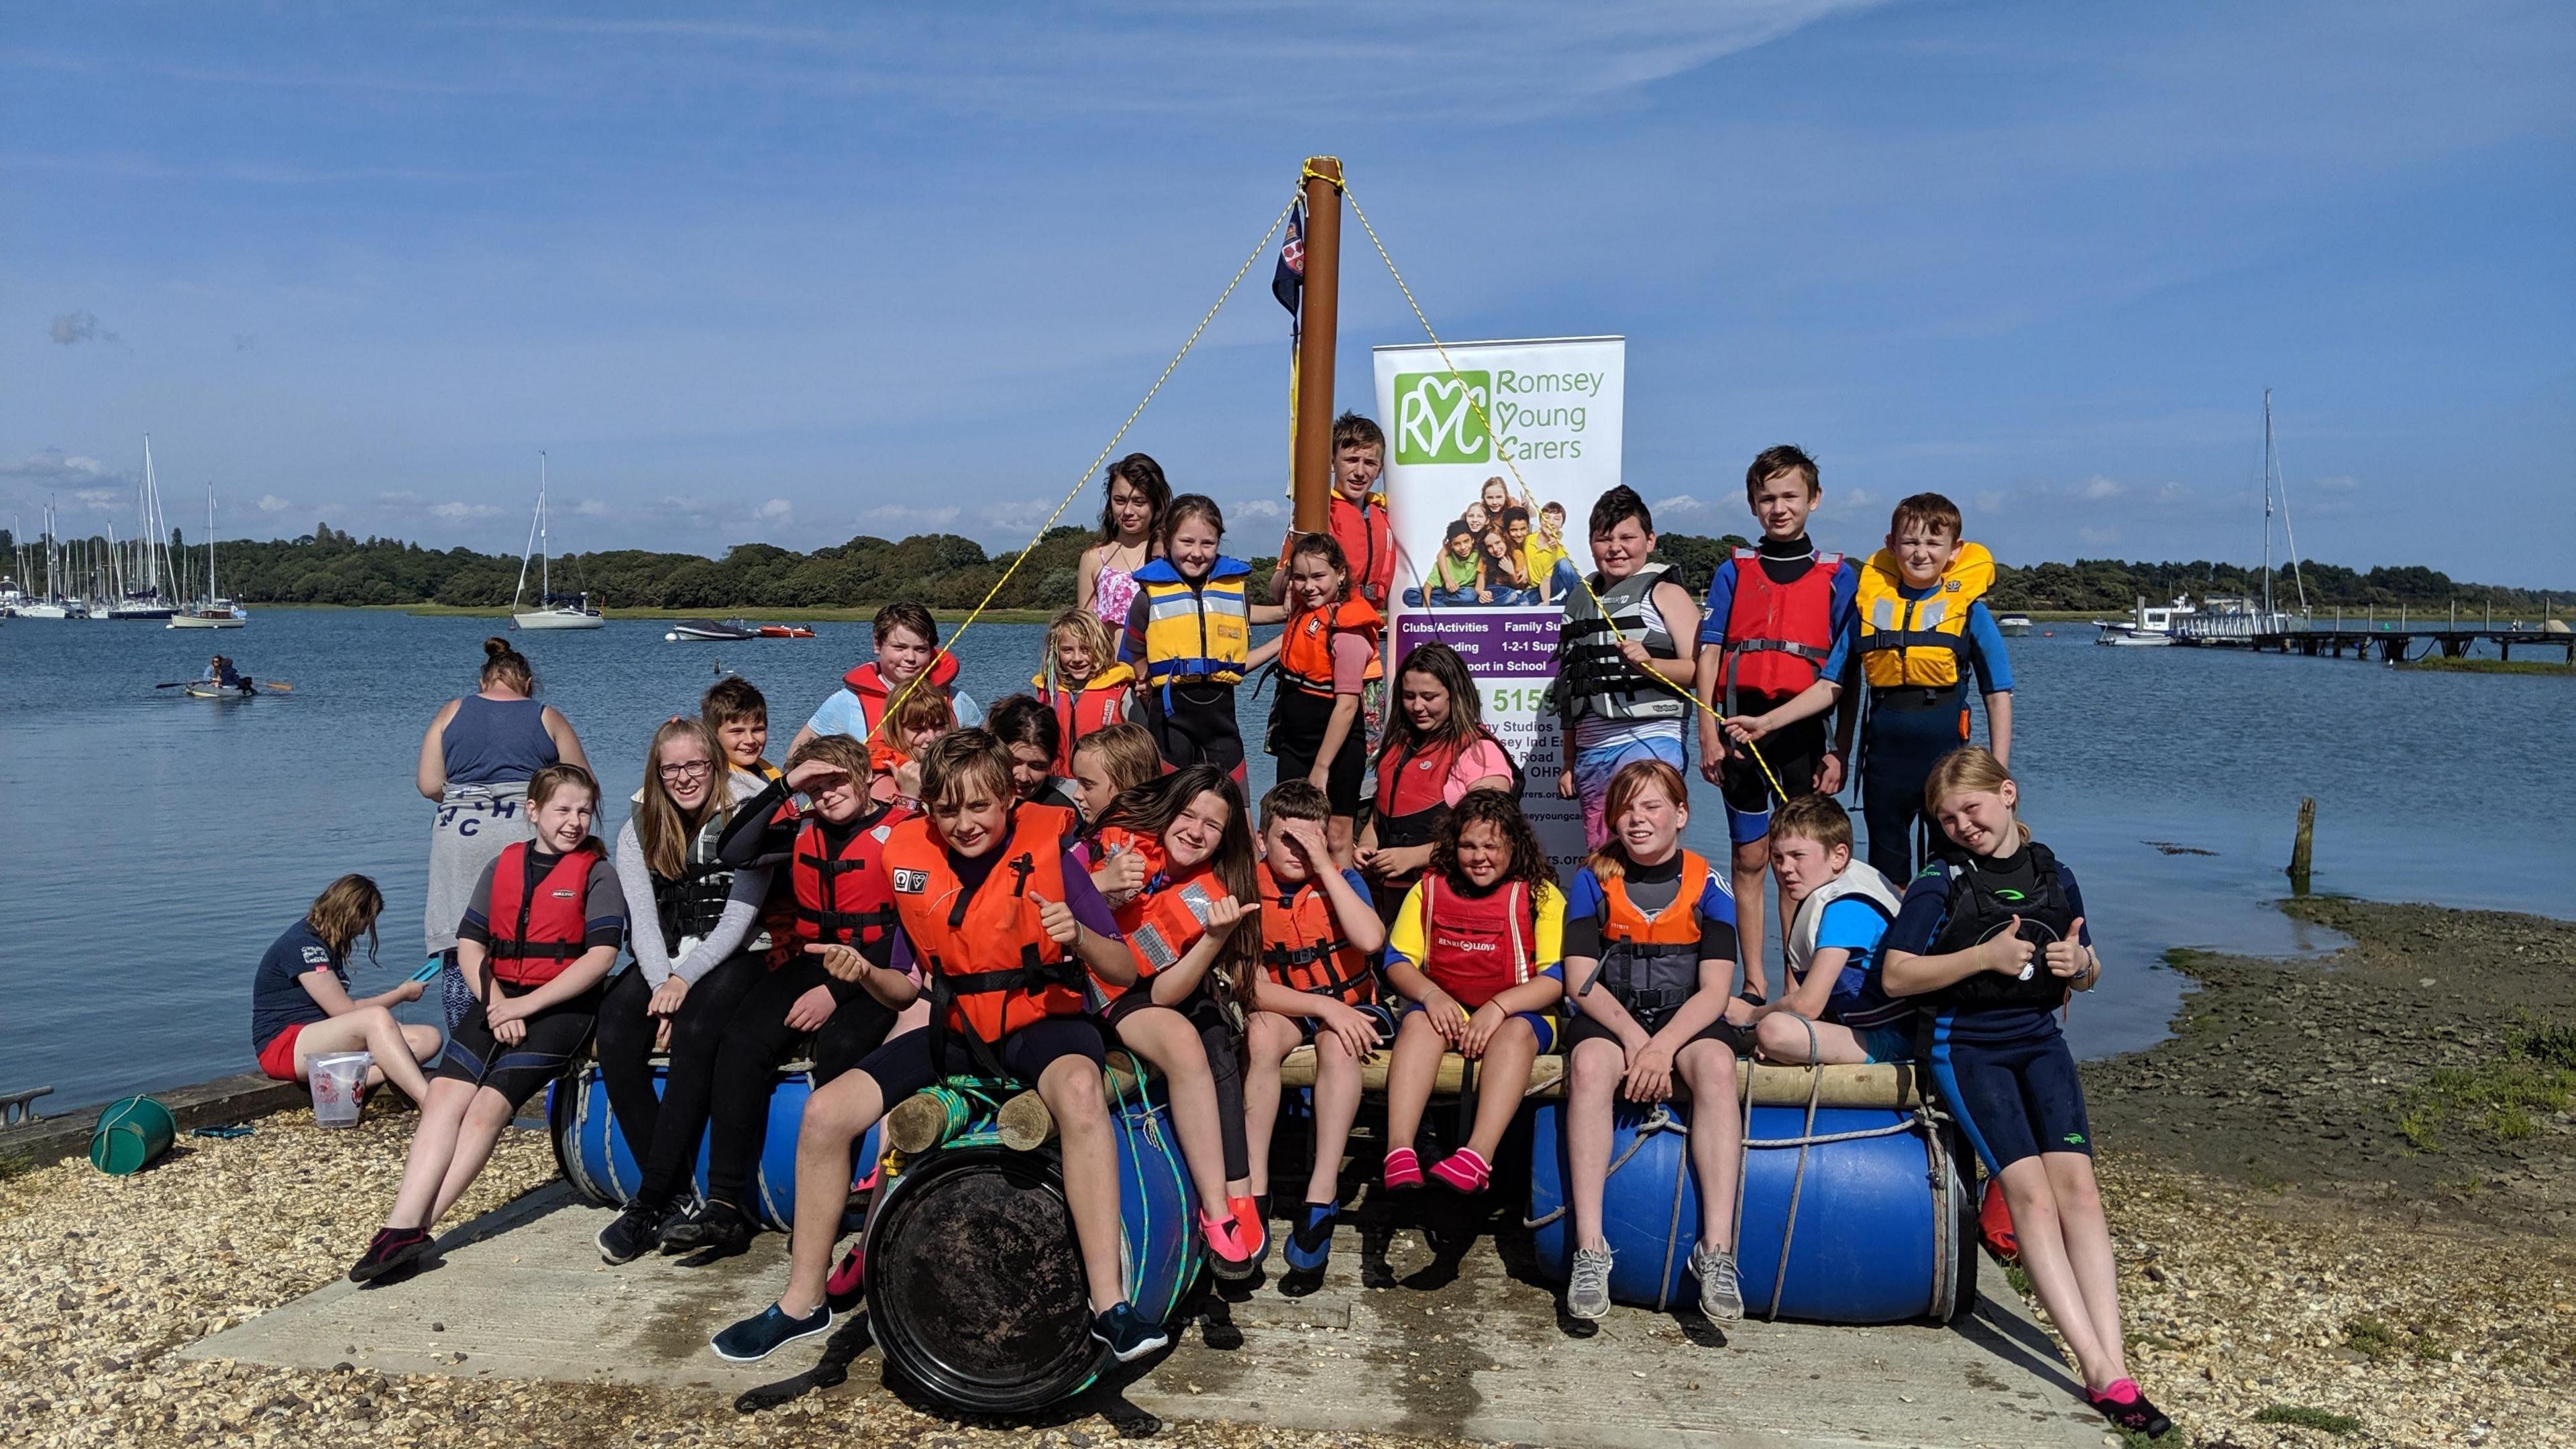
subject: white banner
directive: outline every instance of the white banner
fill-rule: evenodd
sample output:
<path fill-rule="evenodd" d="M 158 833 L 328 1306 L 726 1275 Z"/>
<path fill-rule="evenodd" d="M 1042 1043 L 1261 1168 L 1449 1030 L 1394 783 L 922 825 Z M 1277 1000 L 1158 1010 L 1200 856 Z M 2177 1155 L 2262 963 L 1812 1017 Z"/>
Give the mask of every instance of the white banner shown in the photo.
<path fill-rule="evenodd" d="M 1564 880 L 1585 855 L 1579 807 L 1556 796 L 1562 733 L 1538 708 L 1553 676 L 1551 657 L 1570 573 L 1591 567 L 1584 526 L 1595 498 L 1621 481 L 1625 339 L 1603 337 L 1449 344 L 1447 361 L 1429 344 L 1374 348 L 1377 408 L 1391 450 L 1383 480 L 1399 553 L 1390 634 L 1397 660 L 1415 644 L 1436 637 L 1458 650 L 1481 689 L 1483 718 L 1527 771 L 1525 809 Z"/>

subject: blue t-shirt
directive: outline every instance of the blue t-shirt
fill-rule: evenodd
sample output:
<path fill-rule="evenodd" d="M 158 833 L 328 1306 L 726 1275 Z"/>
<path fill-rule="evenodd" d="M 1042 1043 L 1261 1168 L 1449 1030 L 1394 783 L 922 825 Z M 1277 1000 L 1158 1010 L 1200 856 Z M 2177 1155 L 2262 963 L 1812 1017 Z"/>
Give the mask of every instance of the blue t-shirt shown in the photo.
<path fill-rule="evenodd" d="M 308 972 L 328 970 L 345 991 L 348 985 L 344 957 L 335 956 L 307 920 L 300 919 L 272 944 L 255 969 L 252 998 L 252 1046 L 255 1054 L 288 1027 L 328 1019 L 329 1013 L 304 989 L 300 979 Z"/>
<path fill-rule="evenodd" d="M 1825 1019 L 1863 1027 L 1888 1025 L 1911 1014 L 1911 1007 L 1885 996 L 1873 967 L 1880 942 L 1890 929 L 1890 921 L 1873 902 L 1853 895 L 1829 902 L 1818 925 L 1816 949 L 1842 949 L 1849 952 L 1828 997 L 1824 1012 Z"/>
<path fill-rule="evenodd" d="M 1822 663 L 1819 679 L 1840 680 L 1858 631 L 1856 600 L 1858 572 L 1848 556 L 1839 563 L 1831 588 L 1830 620 L 1831 636 L 1829 655 Z M 1731 558 L 1716 568 L 1707 593 L 1707 613 L 1698 638 L 1702 645 L 1723 645 L 1735 591 L 1738 563 Z M 1739 566 L 1761 568 L 1759 561 L 1748 561 Z"/>
<path fill-rule="evenodd" d="M 837 690 L 822 703 L 809 719 L 806 727 L 816 735 L 843 735 L 865 742 L 869 733 L 859 700 L 852 691 L 845 687 Z M 949 696 L 958 728 L 973 728 L 983 724 L 984 716 L 976 702 L 963 689 L 952 689 Z"/>
<path fill-rule="evenodd" d="M 1940 936 L 1948 920 L 1953 887 L 1949 870 L 1937 864 L 1908 886 L 1897 917 L 1881 942 L 1882 953 L 1937 954 Z M 2056 1032 L 2057 1026 L 2053 1008 L 2027 1004 L 1991 1004 L 1943 1009 L 1936 1014 L 1945 1035 L 1952 1040 L 1990 1044 L 2022 1041 Z M 2080 920 L 2087 914 L 2073 870 L 2061 860 L 2057 864 L 2058 879 L 2074 918 Z M 2079 943 L 2091 945 L 2089 927 L 2077 932 Z"/>

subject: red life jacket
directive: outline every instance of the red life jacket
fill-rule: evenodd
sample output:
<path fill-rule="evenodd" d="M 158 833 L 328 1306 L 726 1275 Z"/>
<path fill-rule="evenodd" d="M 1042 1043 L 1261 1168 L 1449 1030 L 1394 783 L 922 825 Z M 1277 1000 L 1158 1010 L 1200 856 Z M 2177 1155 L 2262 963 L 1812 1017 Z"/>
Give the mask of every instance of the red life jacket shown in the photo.
<path fill-rule="evenodd" d="M 1816 682 L 1833 643 L 1833 589 L 1844 559 L 1838 553 L 1818 553 L 1804 574 L 1790 584 L 1775 584 L 1761 564 L 1758 549 L 1742 548 L 1733 552 L 1734 590 L 1726 625 L 1723 664 L 1728 714 L 1736 713 L 1733 697 L 1738 690 L 1781 698 L 1796 694 Z"/>
<path fill-rule="evenodd" d="M 803 955 L 805 946 L 821 942 L 844 944 L 864 952 L 882 944 L 897 925 L 891 881 L 882 855 L 887 842 L 909 813 L 897 807 L 861 824 L 837 854 L 826 854 L 823 820 L 808 816 L 793 841 L 789 879 L 792 896 L 791 919 L 771 955 L 772 966 L 785 965 Z"/>
<path fill-rule="evenodd" d="M 1273 979 L 1293 990 L 1329 996 L 1356 1007 L 1375 1000 L 1375 977 L 1369 957 L 1345 941 L 1329 897 L 1318 882 L 1310 880 L 1290 889 L 1276 880 L 1266 863 L 1258 867 L 1257 878 L 1261 906 L 1262 960 Z"/>
<path fill-rule="evenodd" d="M 1416 750 L 1411 748 L 1383 751 L 1378 758 L 1375 796 L 1376 836 L 1378 846 L 1417 846 L 1431 841 L 1449 809 L 1444 792 L 1459 752 L 1454 745 L 1442 743 Z"/>
<path fill-rule="evenodd" d="M 1329 696 L 1334 693 L 1332 634 L 1344 631 L 1360 631 L 1368 640 L 1374 658 L 1383 617 L 1366 600 L 1356 597 L 1318 609 L 1298 611 L 1287 622 L 1278 663 L 1282 674 L 1292 684 L 1310 692 Z"/>
<path fill-rule="evenodd" d="M 1024 803 L 1016 805 L 992 870 L 973 892 L 966 891 L 928 817 L 914 817 L 896 827 L 882 849 L 899 920 L 933 992 L 935 1023 L 985 1044 L 997 1044 L 1012 1032 L 1041 1019 L 1084 1014 L 1083 970 L 1041 926 L 1039 900 L 1063 901 L 1062 853 L 1074 820 L 1070 810 Z"/>
<path fill-rule="evenodd" d="M 1480 898 L 1460 893 L 1436 872 L 1425 872 L 1417 888 L 1421 894 L 1427 956 L 1420 969 L 1437 985 L 1468 1010 L 1478 1008 L 1501 992 L 1531 980 L 1535 950 L 1536 914 L 1528 882 L 1515 880 Z"/>
<path fill-rule="evenodd" d="M 1082 739 L 1123 721 L 1126 702 L 1133 688 L 1135 675 L 1124 662 L 1111 664 L 1081 687 L 1064 686 L 1043 675 L 1032 677 L 1037 699 L 1051 707 L 1058 721 L 1060 738 L 1053 769 L 1057 776 L 1071 778 L 1073 756 Z"/>
<path fill-rule="evenodd" d="M 904 686 L 887 684 L 874 660 L 854 667 L 843 676 L 843 685 L 852 692 L 858 703 L 867 736 L 873 736 L 893 694 Z M 942 648 L 935 656 L 921 687 L 935 688 L 953 699 L 954 686 L 960 667 L 955 658 Z"/>
<path fill-rule="evenodd" d="M 531 844 L 522 840 L 506 846 L 493 865 L 487 915 L 489 968 L 496 980 L 532 987 L 552 980 L 585 952 L 586 927 L 585 900 L 591 866 L 601 857 L 591 841 L 556 860 L 543 876 L 532 880 Z"/>
<path fill-rule="evenodd" d="M 1354 595 L 1381 610 L 1387 609 L 1396 565 L 1396 546 L 1388 511 L 1382 496 L 1373 493 L 1362 503 L 1354 504 L 1335 489 L 1328 500 L 1328 529 L 1346 557 Z M 1285 561 L 1296 536 L 1293 531 L 1283 540 L 1278 557 Z"/>

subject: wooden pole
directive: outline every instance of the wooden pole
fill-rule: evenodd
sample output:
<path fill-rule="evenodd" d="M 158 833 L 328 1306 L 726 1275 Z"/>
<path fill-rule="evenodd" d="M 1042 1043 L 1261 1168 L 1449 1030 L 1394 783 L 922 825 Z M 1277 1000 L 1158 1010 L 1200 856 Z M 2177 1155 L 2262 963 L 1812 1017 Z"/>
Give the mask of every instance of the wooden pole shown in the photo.
<path fill-rule="evenodd" d="M 2287 869 L 2294 896 L 2304 896 L 2310 893 L 2313 831 L 2317 804 L 2312 797 L 2301 799 L 2292 857 Z"/>
<path fill-rule="evenodd" d="M 1305 161 L 1305 213 L 1293 481 L 1293 527 L 1302 532 L 1322 532 L 1329 529 L 1339 264 L 1343 169 L 1337 158 L 1317 155 Z"/>

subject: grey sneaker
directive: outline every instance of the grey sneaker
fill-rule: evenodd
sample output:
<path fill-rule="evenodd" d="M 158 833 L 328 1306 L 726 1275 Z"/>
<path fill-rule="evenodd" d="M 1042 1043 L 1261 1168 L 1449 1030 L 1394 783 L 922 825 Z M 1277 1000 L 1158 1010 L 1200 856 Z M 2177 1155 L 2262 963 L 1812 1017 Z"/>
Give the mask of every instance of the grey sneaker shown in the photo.
<path fill-rule="evenodd" d="M 1744 1308 L 1734 1255 L 1730 1252 L 1701 1246 L 1695 1248 L 1689 1262 L 1690 1272 L 1699 1279 L 1701 1309 L 1710 1320 L 1729 1321 L 1742 1319 Z"/>
<path fill-rule="evenodd" d="M 1573 1253 L 1566 1299 L 1567 1313 L 1578 1319 L 1596 1321 L 1606 1316 L 1611 1304 L 1609 1282 L 1613 1259 L 1611 1252 L 1577 1247 Z"/>

